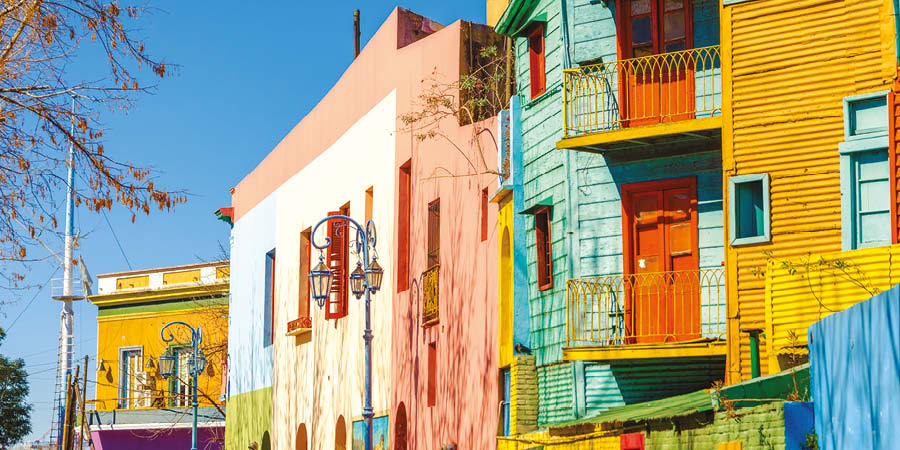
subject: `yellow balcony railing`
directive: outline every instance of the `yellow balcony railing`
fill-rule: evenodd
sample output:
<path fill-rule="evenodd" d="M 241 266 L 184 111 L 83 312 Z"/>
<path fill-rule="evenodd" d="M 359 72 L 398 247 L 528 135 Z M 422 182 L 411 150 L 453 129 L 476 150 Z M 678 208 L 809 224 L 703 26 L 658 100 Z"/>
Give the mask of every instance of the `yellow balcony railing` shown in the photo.
<path fill-rule="evenodd" d="M 724 339 L 726 332 L 725 279 L 724 268 L 706 269 L 569 279 L 567 283 L 567 346 L 617 346 L 621 345 L 686 342 L 701 339 Z"/>
<path fill-rule="evenodd" d="M 439 318 L 439 279 L 440 265 L 434 265 L 423 273 L 423 302 L 422 307 L 423 325 L 429 325 L 438 322 Z"/>
<path fill-rule="evenodd" d="M 721 67 L 719 46 L 709 46 L 700 48 L 583 66 L 564 70 L 564 135 L 568 137 L 682 120 L 716 116 L 721 114 Z"/>

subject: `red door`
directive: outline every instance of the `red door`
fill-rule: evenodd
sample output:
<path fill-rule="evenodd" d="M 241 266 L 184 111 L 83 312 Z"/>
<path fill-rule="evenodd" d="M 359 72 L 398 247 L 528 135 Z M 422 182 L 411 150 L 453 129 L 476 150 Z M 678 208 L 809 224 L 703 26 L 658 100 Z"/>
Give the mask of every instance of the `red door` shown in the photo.
<path fill-rule="evenodd" d="M 698 338 L 700 334 L 700 301 L 698 277 L 698 249 L 696 195 L 696 179 L 692 177 L 622 185 L 625 291 L 625 331 L 628 343 L 683 341 Z"/>
<path fill-rule="evenodd" d="M 681 51 L 692 48 L 692 36 L 691 3 L 687 0 L 625 0 L 618 22 L 622 25 L 619 30 L 621 52 L 625 60 L 619 64 L 619 81 L 623 87 L 620 91 L 621 118 L 623 127 L 643 126 L 656 123 L 690 119 L 694 117 L 695 104 L 694 81 L 694 58 L 689 54 Z M 664 57 L 653 55 L 668 54 Z"/>

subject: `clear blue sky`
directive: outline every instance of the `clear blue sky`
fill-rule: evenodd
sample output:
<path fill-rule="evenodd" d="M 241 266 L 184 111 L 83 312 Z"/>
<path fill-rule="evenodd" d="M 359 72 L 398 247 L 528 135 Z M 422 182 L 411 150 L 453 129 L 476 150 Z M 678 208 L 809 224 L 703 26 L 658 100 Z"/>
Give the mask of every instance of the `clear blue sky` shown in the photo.
<path fill-rule="evenodd" d="M 133 269 L 191 263 L 220 257 L 219 244 L 228 248 L 229 227 L 215 219 L 213 210 L 230 204 L 229 188 L 237 184 L 323 96 L 353 60 L 352 10 L 361 8 L 363 44 L 398 4 L 445 24 L 461 19 L 484 23 L 485 0 L 434 1 L 426 0 L 391 2 L 382 0 L 265 2 L 263 7 L 240 1 L 208 2 L 169 0 L 149 3 L 163 10 L 141 20 L 140 31 L 152 53 L 180 66 L 178 75 L 161 81 L 155 95 L 142 97 L 130 112 L 105 115 L 107 151 L 115 157 L 161 170 L 157 186 L 186 189 L 192 194 L 188 203 L 171 212 L 141 216 L 131 225 L 130 215 L 115 207 L 108 217 Z M 9 331 L 0 351 L 9 357 L 24 357 L 30 376 L 33 432 L 29 440 L 37 439 L 49 429 L 58 336 L 59 303 L 51 300 L 48 290 L 33 289 L 0 306 L 0 326 Z M 79 210 L 75 221 L 84 236 L 80 251 L 92 275 L 129 269 L 103 216 Z M 76 358 L 91 355 L 90 377 L 95 376 L 96 308 L 84 301 L 75 306 Z M 48 263 L 33 266 L 29 282 L 42 283 L 56 267 Z M 31 249 L 28 256 L 47 253 L 40 247 Z"/>

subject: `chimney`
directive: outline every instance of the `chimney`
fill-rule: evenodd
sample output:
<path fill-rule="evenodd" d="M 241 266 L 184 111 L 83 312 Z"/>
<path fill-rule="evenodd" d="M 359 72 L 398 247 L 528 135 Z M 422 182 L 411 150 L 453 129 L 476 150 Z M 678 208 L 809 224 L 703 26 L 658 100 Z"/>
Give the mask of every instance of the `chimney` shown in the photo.
<path fill-rule="evenodd" d="M 360 12 L 358 8 L 354 12 L 354 59 L 359 55 L 360 51 Z"/>

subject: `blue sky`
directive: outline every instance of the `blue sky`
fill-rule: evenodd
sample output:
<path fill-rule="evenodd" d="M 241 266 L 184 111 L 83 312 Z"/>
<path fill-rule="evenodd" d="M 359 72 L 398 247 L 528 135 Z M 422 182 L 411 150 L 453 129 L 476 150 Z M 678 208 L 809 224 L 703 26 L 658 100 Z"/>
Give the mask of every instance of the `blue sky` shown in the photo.
<path fill-rule="evenodd" d="M 130 214 L 116 208 L 108 214 L 109 226 L 103 216 L 79 210 L 75 222 L 82 235 L 80 253 L 93 275 L 129 269 L 125 257 L 134 269 L 191 263 L 220 257 L 220 245 L 228 247 L 229 226 L 214 219 L 213 210 L 230 204 L 229 188 L 237 184 L 326 93 L 353 59 L 352 10 L 361 8 L 363 44 L 367 41 L 398 4 L 445 24 L 461 19 L 484 23 L 485 0 L 425 1 L 389 1 L 264 2 L 265 8 L 234 0 L 217 2 L 169 0 L 151 3 L 161 9 L 139 22 L 140 32 L 152 54 L 179 65 L 178 75 L 161 81 L 155 95 L 142 97 L 128 113 L 116 112 L 104 116 L 107 152 L 116 158 L 155 168 L 161 172 L 156 185 L 190 191 L 189 202 L 171 212 L 140 216 L 133 225 Z M 55 369 L 60 304 L 50 299 L 48 290 L 34 289 L 11 298 L 4 292 L 0 311 L 0 326 L 9 332 L 0 352 L 11 357 L 24 357 L 30 376 L 33 432 L 29 440 L 40 438 L 49 428 Z M 76 359 L 96 353 L 96 308 L 84 301 L 75 305 Z M 33 265 L 28 282 L 43 283 L 57 267 L 48 263 Z M 28 256 L 47 253 L 40 247 L 31 250 Z M 125 254 L 119 249 L 110 229 L 114 230 Z M 95 374 L 93 361 L 89 375 Z"/>

